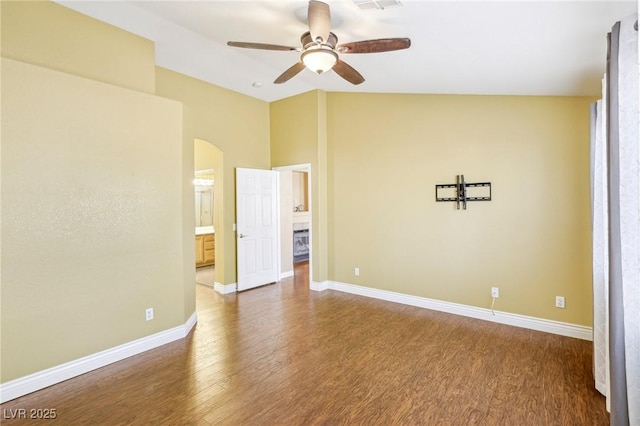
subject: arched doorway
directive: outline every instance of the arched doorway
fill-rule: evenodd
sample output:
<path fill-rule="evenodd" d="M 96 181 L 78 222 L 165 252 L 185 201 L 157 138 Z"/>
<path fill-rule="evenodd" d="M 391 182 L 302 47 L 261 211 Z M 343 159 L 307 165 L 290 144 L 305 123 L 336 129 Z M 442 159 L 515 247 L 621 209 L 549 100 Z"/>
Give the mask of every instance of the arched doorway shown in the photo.
<path fill-rule="evenodd" d="M 199 139 L 194 139 L 194 187 L 195 195 L 194 214 L 196 226 L 195 230 L 196 274 L 196 283 L 214 288 L 216 281 L 223 281 L 215 278 L 224 276 L 223 227 L 223 153 L 219 148 L 207 141 Z"/>

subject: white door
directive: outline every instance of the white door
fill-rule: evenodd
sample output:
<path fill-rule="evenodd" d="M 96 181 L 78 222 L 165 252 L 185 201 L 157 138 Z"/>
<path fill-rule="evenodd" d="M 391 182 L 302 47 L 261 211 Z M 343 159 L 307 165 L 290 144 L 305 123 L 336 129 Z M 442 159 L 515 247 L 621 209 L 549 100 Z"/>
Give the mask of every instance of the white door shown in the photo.
<path fill-rule="evenodd" d="M 236 168 L 236 180 L 237 266 L 238 270 L 237 289 L 240 291 L 275 282 L 278 276 L 277 269 L 277 256 L 278 250 L 277 231 L 277 171 Z"/>

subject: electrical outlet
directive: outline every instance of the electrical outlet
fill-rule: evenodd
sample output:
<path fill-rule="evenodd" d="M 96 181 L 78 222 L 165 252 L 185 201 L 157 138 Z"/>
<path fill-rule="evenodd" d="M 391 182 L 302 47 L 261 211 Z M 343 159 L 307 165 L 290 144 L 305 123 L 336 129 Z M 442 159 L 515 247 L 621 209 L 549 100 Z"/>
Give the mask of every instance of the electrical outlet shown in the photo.
<path fill-rule="evenodd" d="M 556 304 L 555 304 L 557 308 L 565 308 L 565 298 L 562 296 L 556 296 Z"/>
<path fill-rule="evenodd" d="M 491 297 L 494 298 L 499 298 L 499 288 L 497 287 L 492 287 L 491 290 Z"/>
<path fill-rule="evenodd" d="M 355 276 L 359 276 L 360 275 L 360 271 L 358 267 L 357 266 L 354 270 L 354 274 Z"/>
<path fill-rule="evenodd" d="M 153 320 L 154 316 L 154 309 L 152 308 L 147 308 L 145 312 L 146 316 L 146 321 L 148 321 Z"/>

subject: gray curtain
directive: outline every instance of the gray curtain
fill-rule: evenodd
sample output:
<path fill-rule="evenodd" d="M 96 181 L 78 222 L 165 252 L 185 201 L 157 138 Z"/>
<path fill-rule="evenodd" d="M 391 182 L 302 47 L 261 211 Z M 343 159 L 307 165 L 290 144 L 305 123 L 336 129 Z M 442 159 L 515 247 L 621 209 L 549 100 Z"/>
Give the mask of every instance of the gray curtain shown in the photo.
<path fill-rule="evenodd" d="M 640 426 L 640 150 L 639 146 L 640 124 L 638 81 L 639 76 L 637 16 L 632 16 L 615 24 L 608 38 L 607 72 L 603 86 L 603 100 L 592 106 L 592 142 L 591 151 L 593 250 L 594 328 L 594 373 L 597 389 L 607 397 L 607 406 L 611 412 L 611 424 L 617 426 Z"/>

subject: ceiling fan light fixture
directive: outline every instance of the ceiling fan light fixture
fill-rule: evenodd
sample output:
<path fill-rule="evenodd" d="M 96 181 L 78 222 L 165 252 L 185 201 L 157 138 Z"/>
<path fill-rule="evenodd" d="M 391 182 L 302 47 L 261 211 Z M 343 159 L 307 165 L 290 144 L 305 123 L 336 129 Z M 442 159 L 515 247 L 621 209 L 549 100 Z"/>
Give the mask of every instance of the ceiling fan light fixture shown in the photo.
<path fill-rule="evenodd" d="M 312 71 L 320 74 L 329 70 L 338 62 L 338 55 L 332 50 L 325 48 L 316 48 L 314 49 L 309 49 L 303 52 L 301 56 L 301 59 L 305 66 Z"/>
<path fill-rule="evenodd" d="M 265 43 L 230 41 L 226 43 L 230 46 L 244 48 L 278 51 L 294 51 L 301 52 L 299 60 L 274 80 L 273 84 L 281 84 L 288 81 L 306 68 L 320 74 L 332 69 L 339 76 L 353 85 L 358 85 L 365 81 L 364 77 L 355 69 L 339 58 L 339 54 L 378 53 L 406 49 L 411 46 L 411 40 L 407 38 L 387 38 L 364 40 L 338 45 L 338 38 L 331 30 L 331 19 L 330 8 L 328 4 L 319 0 L 310 0 L 307 16 L 309 31 L 303 32 L 300 38 L 301 48 Z M 402 5 L 402 0 L 353 0 L 356 4 L 373 3 L 376 8 L 383 9 L 389 6 Z M 258 84 L 254 82 L 254 87 L 259 88 Z"/>

